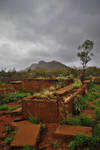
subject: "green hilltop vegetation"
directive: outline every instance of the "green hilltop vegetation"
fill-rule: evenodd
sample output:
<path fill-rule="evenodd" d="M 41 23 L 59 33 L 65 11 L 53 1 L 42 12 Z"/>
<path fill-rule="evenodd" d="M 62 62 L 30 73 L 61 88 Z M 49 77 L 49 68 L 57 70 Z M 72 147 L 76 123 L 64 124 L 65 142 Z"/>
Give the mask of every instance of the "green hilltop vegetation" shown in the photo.
<path fill-rule="evenodd" d="M 38 68 L 40 67 L 36 68 L 33 70 L 30 68 L 26 70 L 16 71 L 15 69 L 7 71 L 4 69 L 3 68 L 0 72 L 0 83 L 10 83 L 10 81 L 17 80 L 21 80 L 25 78 L 41 78 L 39 79 L 46 78 L 51 78 L 51 79 L 53 78 L 54 79 L 58 77 L 58 76 L 71 77 L 80 77 L 82 74 L 82 68 L 70 67 L 64 67 L 63 69 L 63 67 L 59 69 L 48 70 L 44 68 Z M 88 67 L 86 70 L 86 78 L 90 78 L 92 76 L 100 76 L 100 68 L 98 68 L 94 66 L 95 67 Z"/>

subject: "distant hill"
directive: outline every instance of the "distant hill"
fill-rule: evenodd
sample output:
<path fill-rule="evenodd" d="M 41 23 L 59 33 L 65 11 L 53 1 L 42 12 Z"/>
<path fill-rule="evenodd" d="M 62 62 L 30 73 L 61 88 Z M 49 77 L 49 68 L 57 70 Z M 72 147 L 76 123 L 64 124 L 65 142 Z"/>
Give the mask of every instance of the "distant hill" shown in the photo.
<path fill-rule="evenodd" d="M 27 68 L 25 69 L 27 70 L 32 69 L 30 70 L 40 69 L 53 70 L 58 70 L 65 69 L 69 68 L 65 65 L 57 61 L 49 61 L 51 62 L 40 61 L 40 62 L 36 64 L 36 63 L 33 64 Z"/>

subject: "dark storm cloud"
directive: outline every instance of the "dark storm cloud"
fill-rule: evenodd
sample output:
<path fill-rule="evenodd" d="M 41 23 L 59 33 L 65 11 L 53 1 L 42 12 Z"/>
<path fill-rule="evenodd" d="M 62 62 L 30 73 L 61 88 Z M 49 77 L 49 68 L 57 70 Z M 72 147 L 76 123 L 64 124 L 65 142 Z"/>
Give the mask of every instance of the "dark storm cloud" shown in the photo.
<path fill-rule="evenodd" d="M 100 56 L 100 52 L 99 48 L 100 44 L 100 0 L 83 0 L 85 1 L 79 0 L 0 0 L 0 63 L 9 67 L 15 67 L 19 69 L 29 65 L 33 63 L 43 59 L 47 61 L 55 59 L 61 61 L 67 65 L 78 65 L 78 60 L 76 56 L 77 51 L 77 47 L 85 40 L 89 39 L 94 41 L 95 45 L 94 50 L 95 56 L 91 64 L 99 66 L 100 62 L 99 58 Z"/>

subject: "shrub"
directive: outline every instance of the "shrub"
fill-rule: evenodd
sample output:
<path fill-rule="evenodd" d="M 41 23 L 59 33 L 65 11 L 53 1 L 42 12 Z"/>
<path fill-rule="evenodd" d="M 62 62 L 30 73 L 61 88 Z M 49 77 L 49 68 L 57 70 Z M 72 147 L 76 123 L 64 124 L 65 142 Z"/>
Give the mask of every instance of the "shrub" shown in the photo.
<path fill-rule="evenodd" d="M 25 93 L 17 92 L 15 93 L 11 93 L 5 94 L 1 100 L 1 102 L 0 103 L 3 104 L 10 102 L 15 102 L 25 97 L 30 96 L 30 93 Z"/>
<path fill-rule="evenodd" d="M 88 109 L 89 108 L 93 110 L 97 109 L 95 108 L 97 107 L 93 105 L 89 105 Z"/>
<path fill-rule="evenodd" d="M 67 78 L 67 77 L 60 75 L 56 78 L 58 81 L 58 82 L 62 82 L 66 80 Z"/>
<path fill-rule="evenodd" d="M 8 111 L 10 112 L 16 110 L 16 109 L 22 107 L 19 105 L 15 106 L 9 106 Z"/>
<path fill-rule="evenodd" d="M 80 135 L 75 135 L 75 139 L 69 143 L 69 147 L 72 149 L 70 150 L 74 150 L 79 147 L 83 147 L 83 144 L 86 140 L 87 139 L 85 135 L 79 134 Z"/>
<path fill-rule="evenodd" d="M 96 124 L 98 122 L 100 122 L 100 110 L 96 110 L 95 116 L 95 120 Z"/>
<path fill-rule="evenodd" d="M 70 124 L 77 126 L 77 125 L 81 125 L 81 122 L 79 118 L 77 117 L 76 117 L 72 119 L 72 123 Z"/>
<path fill-rule="evenodd" d="M 68 116 L 61 121 L 60 124 L 66 124 L 78 126 L 77 125 L 89 126 L 93 126 L 94 125 L 94 121 L 91 117 L 84 115 L 77 116 L 73 117 L 70 115 Z"/>
<path fill-rule="evenodd" d="M 53 144 L 52 142 L 52 148 L 58 148 L 60 145 L 58 143 L 54 142 Z"/>
<path fill-rule="evenodd" d="M 62 86 L 61 84 L 57 84 L 56 86 L 56 90 L 57 90 L 63 87 Z"/>
<path fill-rule="evenodd" d="M 51 89 L 44 89 L 38 93 L 39 92 L 35 93 L 34 94 L 33 96 L 36 98 L 48 98 L 53 96 L 55 92 L 54 87 L 49 88 Z"/>
<path fill-rule="evenodd" d="M 35 148 L 31 146 L 27 145 L 23 148 L 21 149 L 24 150 L 35 150 Z"/>
<path fill-rule="evenodd" d="M 2 94 L 0 94 L 0 104 L 4 104 L 2 103 L 2 99 L 4 98 L 4 95 Z"/>
<path fill-rule="evenodd" d="M 74 82 L 72 86 L 74 87 L 72 88 L 79 88 L 82 84 L 80 79 L 74 79 Z"/>
<path fill-rule="evenodd" d="M 14 136 L 14 135 L 10 136 L 5 140 L 6 145 L 7 144 L 11 144 L 12 140 L 13 142 Z"/>
<path fill-rule="evenodd" d="M 95 105 L 100 108 L 100 101 L 97 101 L 93 103 Z"/>
<path fill-rule="evenodd" d="M 46 127 L 45 129 L 45 124 L 39 121 L 37 117 L 29 117 L 28 120 L 29 121 L 34 124 L 40 124 L 43 132 L 44 130 L 45 132 Z"/>
<path fill-rule="evenodd" d="M 29 117 L 28 120 L 29 121 L 32 123 L 36 124 L 40 124 L 40 121 L 35 117 Z"/>
<path fill-rule="evenodd" d="M 96 125 L 95 126 L 93 130 L 93 135 L 96 136 L 100 137 L 100 123 L 99 123 Z"/>
<path fill-rule="evenodd" d="M 77 134 L 79 135 L 75 135 L 75 139 L 69 143 L 69 148 L 70 146 L 71 150 L 76 150 L 78 148 L 93 148 L 91 149 L 96 148 L 99 146 L 100 146 L 100 138 L 96 136 L 89 137 L 81 134 Z"/>
<path fill-rule="evenodd" d="M 53 87 L 52 85 L 49 89 L 50 91 L 54 91 L 55 89 L 54 85 Z"/>
<path fill-rule="evenodd" d="M 60 75 L 55 79 L 57 79 L 57 83 L 56 88 L 57 89 L 63 88 L 65 85 L 65 81 L 67 78 L 67 77 Z"/>
<path fill-rule="evenodd" d="M 0 106 L 0 110 L 8 110 L 8 106 L 9 105 L 5 104 Z"/>
<path fill-rule="evenodd" d="M 74 117 L 73 118 L 71 114 L 70 114 L 59 123 L 61 124 L 67 124 L 72 125 L 76 125 L 76 126 L 81 124 L 80 121 L 79 117 L 78 116 Z"/>
<path fill-rule="evenodd" d="M 80 115 L 79 119 L 80 118 L 81 125 L 86 126 L 93 126 L 94 122 L 94 121 L 91 117 L 84 115 Z"/>
<path fill-rule="evenodd" d="M 88 104 L 86 102 L 86 97 L 84 96 L 85 97 L 81 97 L 78 95 L 74 100 L 74 108 L 75 114 L 79 114 L 80 113 L 85 109 L 87 108 Z"/>
<path fill-rule="evenodd" d="M 15 129 L 10 125 L 6 128 L 7 135 L 8 134 Z"/>

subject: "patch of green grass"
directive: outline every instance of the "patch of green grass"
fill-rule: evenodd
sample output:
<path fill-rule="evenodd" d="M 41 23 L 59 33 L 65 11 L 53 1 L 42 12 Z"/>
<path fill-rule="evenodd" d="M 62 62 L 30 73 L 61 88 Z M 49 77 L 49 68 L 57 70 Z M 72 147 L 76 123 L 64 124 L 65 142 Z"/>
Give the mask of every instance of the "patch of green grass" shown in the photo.
<path fill-rule="evenodd" d="M 12 140 L 13 142 L 14 136 L 14 135 L 10 136 L 5 140 L 6 145 L 7 144 L 11 144 Z"/>
<path fill-rule="evenodd" d="M 18 129 L 17 128 L 13 131 L 12 135 L 7 137 L 7 139 L 5 139 L 5 143 L 7 144 L 11 144 L 11 143 L 13 140 L 16 133 Z M 6 130 L 8 130 L 9 133 L 9 129 L 11 133 L 11 128 L 10 128 Z"/>
<path fill-rule="evenodd" d="M 31 146 L 27 145 L 20 150 L 35 150 L 35 148 Z"/>
<path fill-rule="evenodd" d="M 22 107 L 20 105 L 14 106 L 9 106 L 8 104 L 4 104 L 0 106 L 0 110 L 8 110 L 8 112 L 10 112 L 14 110 L 17 110 L 15 109 Z"/>
<path fill-rule="evenodd" d="M 34 93 L 33 97 L 34 96 L 36 98 L 48 98 L 54 96 L 55 92 L 55 88 L 53 87 L 52 87 L 48 89 L 44 89 L 39 92 Z"/>
<path fill-rule="evenodd" d="M 100 122 L 100 109 L 98 110 L 96 110 L 95 117 L 95 122 Z"/>
<path fill-rule="evenodd" d="M 80 79 L 74 79 L 74 83 L 72 85 L 74 89 L 75 89 L 79 88 L 82 84 L 82 83 Z"/>
<path fill-rule="evenodd" d="M 9 106 L 8 111 L 10 112 L 16 110 L 16 109 L 22 107 L 19 105 L 15 106 Z"/>
<path fill-rule="evenodd" d="M 40 122 L 37 117 L 29 117 L 28 120 L 29 121 L 32 123 L 36 124 L 40 124 Z"/>
<path fill-rule="evenodd" d="M 87 107 L 93 110 L 97 109 L 96 108 L 96 106 L 92 105 L 90 105 Z"/>
<path fill-rule="evenodd" d="M 7 135 L 8 134 L 15 129 L 10 125 L 6 128 Z"/>
<path fill-rule="evenodd" d="M 61 121 L 60 124 L 66 124 L 78 126 L 78 125 L 89 126 L 93 126 L 94 125 L 94 121 L 91 117 L 84 115 L 77 116 L 73 117 L 71 115 L 69 116 L 68 116 Z"/>
<path fill-rule="evenodd" d="M 0 104 L 4 104 L 10 102 L 15 102 L 25 97 L 30 96 L 32 95 L 30 93 L 26 93 L 16 92 L 15 93 L 11 93 L 5 94 L 3 95 L 1 101 L 0 99 Z"/>
<path fill-rule="evenodd" d="M 29 117 L 28 120 L 29 121 L 34 124 L 40 124 L 42 129 L 42 132 L 46 130 L 45 124 L 40 121 L 39 121 L 37 117 Z"/>
<path fill-rule="evenodd" d="M 9 105 L 5 104 L 0 106 L 0 110 L 8 110 L 8 106 Z"/>
<path fill-rule="evenodd" d="M 75 134 L 75 139 L 69 143 L 69 146 L 71 150 L 75 150 L 79 148 L 81 149 L 86 148 L 91 148 L 89 149 L 93 148 L 92 149 L 94 148 L 95 149 L 99 147 L 100 145 L 100 138 L 98 136 L 94 136 L 90 137 L 80 134 L 76 135 Z"/>
<path fill-rule="evenodd" d="M 94 125 L 94 121 L 90 116 L 84 115 L 80 115 L 79 118 L 80 119 L 81 125 L 86 126 L 93 126 Z"/>
<path fill-rule="evenodd" d="M 53 142 L 55 143 L 52 143 L 52 148 L 55 148 L 53 149 L 58 148 L 61 146 L 56 142 Z"/>
<path fill-rule="evenodd" d="M 97 123 L 94 128 L 93 131 L 93 135 L 96 136 L 100 137 L 100 123 Z"/>
<path fill-rule="evenodd" d="M 100 108 L 100 101 L 97 101 L 93 103 L 95 105 Z"/>
<path fill-rule="evenodd" d="M 86 102 L 87 100 L 86 96 L 81 97 L 78 95 L 74 100 L 74 110 L 75 114 L 79 114 L 80 113 L 85 109 L 89 106 L 88 105 Z"/>

